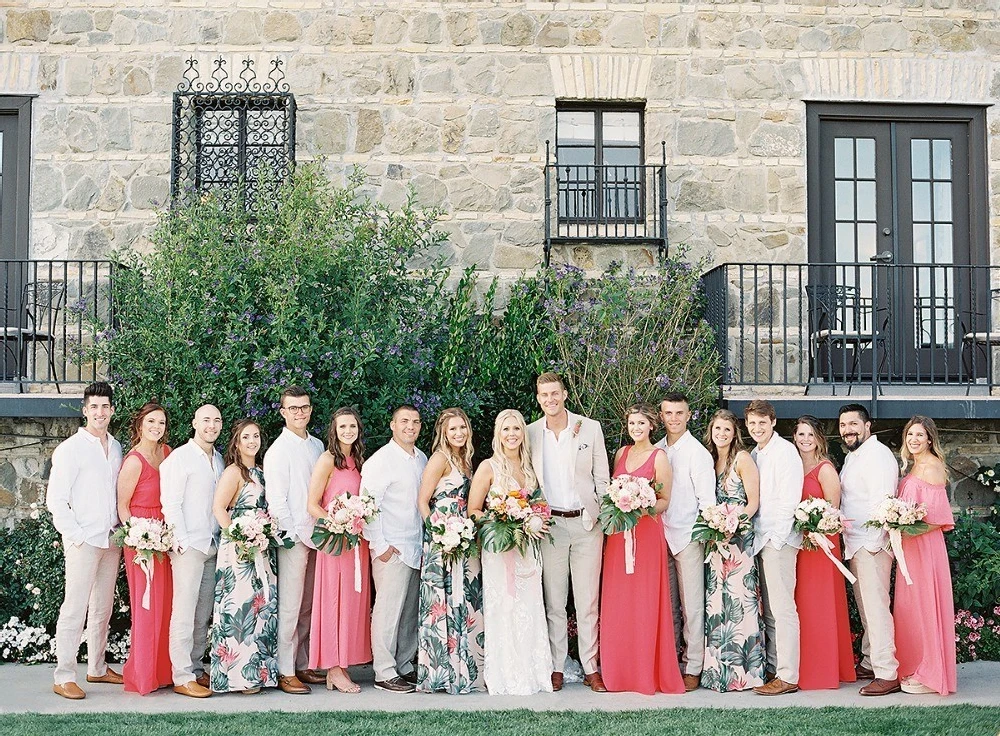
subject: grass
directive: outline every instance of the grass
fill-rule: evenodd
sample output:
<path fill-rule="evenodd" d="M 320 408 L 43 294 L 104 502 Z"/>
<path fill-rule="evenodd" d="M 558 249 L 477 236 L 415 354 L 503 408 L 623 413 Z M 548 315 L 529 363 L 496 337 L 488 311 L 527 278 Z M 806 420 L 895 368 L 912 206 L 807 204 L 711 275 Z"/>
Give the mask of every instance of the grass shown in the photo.
<path fill-rule="evenodd" d="M 958 734 L 965 736 L 997 736 L 1000 726 L 1000 708 L 959 705 L 935 707 L 892 707 L 881 709 L 823 708 L 749 709 L 725 710 L 699 709 L 672 709 L 620 712 L 587 712 L 479 711 L 475 712 L 429 711 L 396 713 L 378 712 L 245 713 L 235 714 L 143 714 L 3 715 L 0 719 L 3 736 L 103 734 L 109 736 L 260 736 L 264 734 L 348 734 L 352 736 L 392 736 L 404 734 L 418 736 L 547 736 L 551 735 L 626 736 L 681 734 L 688 736 L 730 735 L 739 736 L 857 736 L 903 734 L 907 736 Z"/>

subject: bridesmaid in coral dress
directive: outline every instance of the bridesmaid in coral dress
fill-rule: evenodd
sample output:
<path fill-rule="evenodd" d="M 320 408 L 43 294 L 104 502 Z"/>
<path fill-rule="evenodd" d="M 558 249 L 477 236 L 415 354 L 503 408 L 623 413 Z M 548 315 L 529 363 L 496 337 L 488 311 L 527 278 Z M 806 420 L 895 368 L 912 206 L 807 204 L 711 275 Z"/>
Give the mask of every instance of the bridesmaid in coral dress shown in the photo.
<path fill-rule="evenodd" d="M 840 682 L 855 682 L 856 678 L 848 610 L 845 578 L 820 549 L 808 550 L 804 546 L 797 556 L 795 600 L 800 622 L 800 673 L 799 686 L 801 690 L 838 689 Z M 836 507 L 840 506 L 841 488 L 838 474 L 828 456 L 826 437 L 819 420 L 807 414 L 797 419 L 794 440 L 803 463 L 804 477 L 802 500 L 812 497 L 824 498 Z M 834 546 L 832 553 L 840 560 L 841 548 L 839 537 L 834 535 L 827 537 Z"/>
<path fill-rule="evenodd" d="M 685 692 L 676 650 L 665 537 L 661 514 L 668 508 L 672 478 L 670 466 L 665 453 L 650 443 L 650 433 L 657 423 L 657 413 L 652 406 L 634 405 L 626 411 L 627 430 L 634 444 L 619 449 L 616 455 L 613 477 L 624 475 L 647 478 L 658 488 L 656 504 L 651 514 L 643 516 L 633 530 L 635 563 L 633 574 L 626 573 L 626 550 L 625 533 L 608 535 L 605 546 L 602 577 L 599 649 L 603 679 L 608 691 L 628 691 L 651 695 L 657 692 L 680 694 Z"/>
<path fill-rule="evenodd" d="M 317 551 L 311 623 L 309 669 L 326 669 L 326 687 L 345 693 L 359 693 L 361 688 L 348 676 L 347 667 L 371 661 L 371 582 L 369 548 L 368 542 L 362 538 L 355 549 L 336 555 L 321 551 Z M 359 414 L 352 408 L 339 408 L 334 414 L 328 431 L 327 448 L 315 464 L 310 484 L 309 511 L 317 520 L 325 516 L 327 507 L 335 497 L 345 494 L 356 495 L 360 492 L 361 477 L 360 472 L 364 459 L 363 426 Z"/>
<path fill-rule="evenodd" d="M 954 519 L 947 493 L 947 473 L 936 427 L 930 418 L 915 415 L 904 428 L 901 452 L 904 468 L 912 460 L 913 468 L 900 482 L 897 496 L 903 500 L 925 504 L 927 511 L 924 521 L 931 527 L 922 534 L 902 537 L 903 554 L 913 585 L 908 585 L 897 567 L 894 612 L 896 650 L 902 692 L 914 694 L 938 693 L 943 695 L 957 691 L 957 676 L 954 603 L 948 555 L 943 533 L 954 528 Z"/>
<path fill-rule="evenodd" d="M 146 575 L 135 561 L 135 551 L 126 547 L 124 551 L 125 567 L 129 587 L 132 622 L 130 652 L 123 669 L 124 691 L 147 694 L 159 688 L 172 685 L 172 669 L 169 654 L 169 627 L 172 604 L 172 583 L 170 562 L 165 554 L 153 561 L 147 608 L 143 606 L 147 583 Z M 159 466 L 171 451 L 167 444 L 167 414 L 161 405 L 151 402 L 141 407 L 131 425 L 133 449 L 126 455 L 118 480 L 118 514 L 123 523 L 132 517 L 163 519 L 160 497 Z"/>

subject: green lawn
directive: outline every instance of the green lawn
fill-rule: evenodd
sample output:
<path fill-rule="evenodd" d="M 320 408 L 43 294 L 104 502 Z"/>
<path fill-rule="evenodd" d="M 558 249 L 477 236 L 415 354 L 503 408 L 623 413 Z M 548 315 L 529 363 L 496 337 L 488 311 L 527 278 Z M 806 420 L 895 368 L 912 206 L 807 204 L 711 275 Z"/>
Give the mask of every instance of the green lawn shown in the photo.
<path fill-rule="evenodd" d="M 785 736 L 851 736 L 896 734 L 915 735 L 958 734 L 962 736 L 996 736 L 1000 730 L 1000 707 L 959 706 L 925 707 L 895 707 L 876 709 L 821 708 L 713 710 L 709 709 L 670 709 L 614 713 L 534 712 L 528 710 L 479 712 L 429 711 L 399 713 L 374 712 L 330 713 L 151 714 L 5 715 L 0 718 L 3 736 L 102 734 L 106 736 L 202 736 L 257 736 L 281 733 L 290 736 L 393 736 L 398 734 L 466 736 L 616 736 L 676 734 L 707 736 L 711 734 Z"/>

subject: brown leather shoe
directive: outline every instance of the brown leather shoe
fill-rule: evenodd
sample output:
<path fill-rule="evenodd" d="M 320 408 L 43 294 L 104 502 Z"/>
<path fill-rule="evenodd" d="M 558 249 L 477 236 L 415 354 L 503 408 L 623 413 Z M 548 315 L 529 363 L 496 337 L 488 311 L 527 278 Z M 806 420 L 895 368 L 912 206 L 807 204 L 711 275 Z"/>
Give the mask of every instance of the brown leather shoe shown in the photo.
<path fill-rule="evenodd" d="M 563 689 L 564 681 L 564 676 L 562 672 L 552 672 L 551 677 L 551 681 L 553 692 L 557 692 Z"/>
<path fill-rule="evenodd" d="M 202 686 L 196 681 L 190 681 L 182 685 L 178 685 L 173 688 L 175 693 L 194 698 L 207 698 L 212 695 L 212 691 Z"/>
<path fill-rule="evenodd" d="M 210 688 L 210 676 L 208 672 L 203 671 L 195 680 L 199 685 L 205 688 Z"/>
<path fill-rule="evenodd" d="M 311 684 L 325 684 L 325 673 L 321 674 L 317 670 L 311 669 L 306 669 L 308 670 L 297 671 L 296 676 L 301 682 Z"/>
<path fill-rule="evenodd" d="M 685 674 L 683 677 L 685 692 L 690 692 L 696 690 L 700 684 L 700 675 Z"/>
<path fill-rule="evenodd" d="M 901 691 L 899 678 L 891 680 L 876 678 L 870 683 L 859 690 L 860 694 L 866 696 L 880 696 Z"/>
<path fill-rule="evenodd" d="M 873 671 L 859 664 L 855 669 L 855 673 L 857 681 L 870 680 L 875 680 L 875 675 Z"/>
<path fill-rule="evenodd" d="M 74 682 L 67 682 L 62 684 L 56 684 L 52 687 L 54 693 L 70 700 L 81 700 L 86 697 L 86 693 Z"/>
<path fill-rule="evenodd" d="M 594 672 L 584 677 L 583 682 L 584 685 L 590 687 L 591 690 L 596 693 L 604 693 L 608 691 L 599 672 Z"/>
<path fill-rule="evenodd" d="M 307 694 L 311 692 L 309 686 L 301 682 L 295 675 L 290 676 L 279 676 L 278 681 L 278 688 L 283 692 L 290 694 Z"/>
<path fill-rule="evenodd" d="M 753 691 L 758 694 L 770 696 L 787 694 L 797 692 L 799 688 L 798 684 L 788 683 L 777 677 L 764 685 L 753 688 Z"/>
<path fill-rule="evenodd" d="M 122 675 L 116 672 L 108 666 L 104 675 L 98 677 L 87 675 L 86 680 L 89 683 L 96 683 L 113 684 L 118 685 L 123 684 L 123 679 Z"/>

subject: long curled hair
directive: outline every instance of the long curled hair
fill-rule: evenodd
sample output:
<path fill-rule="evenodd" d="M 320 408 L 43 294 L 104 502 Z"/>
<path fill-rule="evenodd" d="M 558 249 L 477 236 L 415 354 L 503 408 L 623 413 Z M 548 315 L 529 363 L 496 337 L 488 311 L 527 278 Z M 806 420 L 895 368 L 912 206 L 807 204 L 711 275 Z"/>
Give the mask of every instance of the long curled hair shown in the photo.
<path fill-rule="evenodd" d="M 451 407 L 443 410 L 436 420 L 434 428 L 434 437 L 432 447 L 432 454 L 439 450 L 449 457 L 456 466 L 467 476 L 471 475 L 472 467 L 472 458 L 474 453 L 472 427 L 467 415 L 461 408 Z M 460 453 L 456 453 L 448 441 L 446 435 L 448 424 L 452 418 L 460 418 L 465 422 L 468 433 L 467 440 Z"/>
<path fill-rule="evenodd" d="M 902 441 L 900 450 L 901 464 L 902 471 L 905 473 L 908 465 L 912 462 L 912 456 L 906 445 L 906 436 L 911 427 L 918 425 L 922 426 L 926 433 L 929 445 L 928 451 L 945 465 L 946 475 L 947 471 L 944 453 L 941 447 L 938 430 L 933 420 L 926 416 L 915 415 L 907 422 L 902 431 Z"/>
<path fill-rule="evenodd" d="M 254 458 L 254 464 L 260 468 L 265 446 L 265 437 L 257 421 L 250 418 L 244 418 L 233 426 L 230 439 L 227 445 L 224 457 L 226 465 L 236 465 L 239 469 L 243 480 L 248 483 L 252 481 L 250 470 L 243 462 L 238 445 L 240 436 L 245 429 L 250 426 L 256 426 L 260 434 L 261 444 Z"/>
<path fill-rule="evenodd" d="M 364 461 L 365 446 L 364 441 L 364 426 L 358 411 L 352 407 L 341 407 L 336 410 L 331 418 L 327 435 L 327 449 L 334 458 L 335 467 L 342 470 L 347 468 L 347 458 L 342 451 L 336 430 L 337 419 L 344 416 L 352 416 L 356 421 L 358 428 L 358 436 L 351 445 L 350 456 L 354 460 L 355 469 L 360 472 Z"/>
<path fill-rule="evenodd" d="M 517 485 L 513 475 L 514 469 L 513 463 L 505 456 L 501 435 L 503 424 L 510 418 L 515 419 L 522 430 L 523 440 L 518 449 L 518 462 L 525 477 L 525 485 L 527 490 L 534 490 L 538 485 L 537 477 L 533 468 L 527 434 L 526 423 L 522 414 L 514 409 L 505 409 L 498 414 L 495 420 L 494 431 L 492 442 L 493 455 L 492 460 L 495 473 L 495 483 L 500 489 L 508 490 L 510 485 Z"/>
<path fill-rule="evenodd" d="M 727 477 L 733 466 L 740 451 L 746 450 L 741 431 L 738 417 L 731 411 L 724 409 L 720 409 L 713 414 L 707 426 L 703 442 L 708 448 L 716 465 L 719 461 L 720 455 L 718 448 L 712 440 L 712 428 L 717 421 L 728 421 L 733 425 L 734 429 L 733 439 L 730 446 L 722 476 Z"/>
<path fill-rule="evenodd" d="M 163 445 L 167 442 L 169 435 L 169 417 L 164 407 L 156 401 L 150 401 L 140 407 L 130 424 L 130 438 L 131 446 L 134 447 L 138 445 L 142 438 L 142 427 L 145 417 L 156 411 L 161 411 L 164 415 L 166 422 L 164 432 L 157 442 L 158 445 Z"/>

